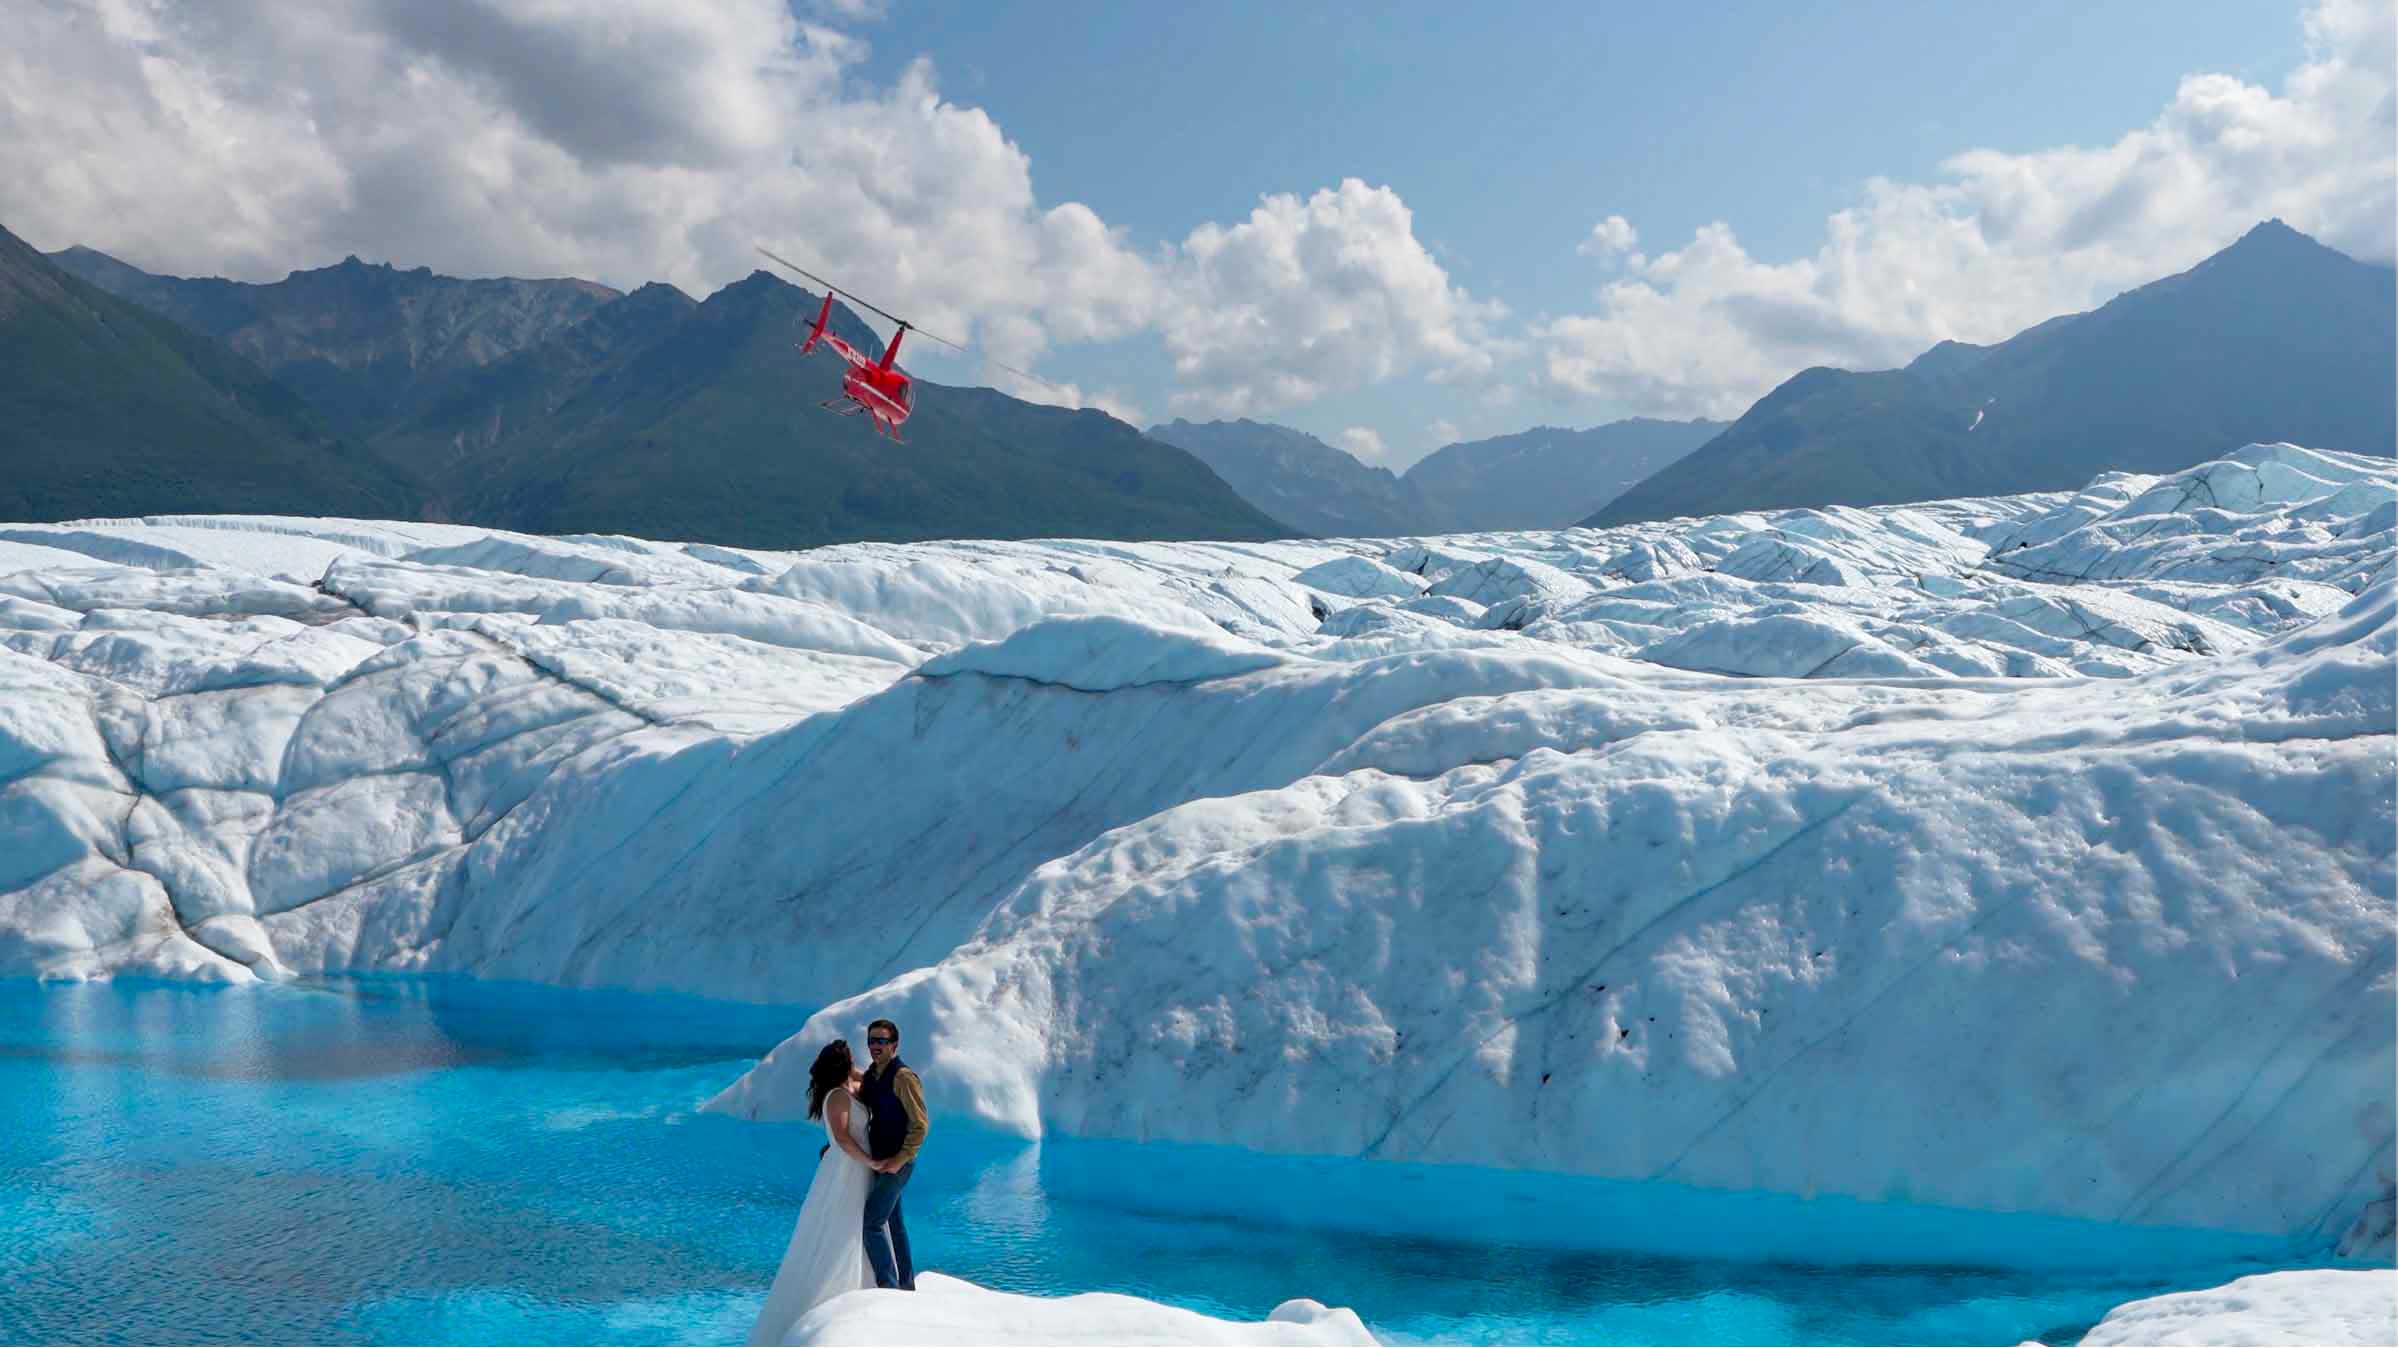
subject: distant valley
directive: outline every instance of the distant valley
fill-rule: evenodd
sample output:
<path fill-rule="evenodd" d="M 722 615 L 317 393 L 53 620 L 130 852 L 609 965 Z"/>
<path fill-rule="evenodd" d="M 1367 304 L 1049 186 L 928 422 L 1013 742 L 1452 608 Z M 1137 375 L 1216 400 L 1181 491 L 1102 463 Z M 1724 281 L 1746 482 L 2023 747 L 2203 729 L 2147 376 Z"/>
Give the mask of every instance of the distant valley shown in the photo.
<path fill-rule="evenodd" d="M 1147 434 L 1196 454 L 1255 506 L 1305 532 L 1324 538 L 1562 528 L 1568 526 L 1717 435 L 1727 423 L 1636 418 L 1579 430 L 1548 427 L 1442 447 L 1401 474 L 1363 464 L 1348 453 L 1300 430 L 1247 420 L 1194 423 L 1184 420 L 1150 427 Z"/>
<path fill-rule="evenodd" d="M 1942 341 L 1901 370 L 1858 372 L 1816 367 L 1793 375 L 1734 422 L 1627 420 L 1576 431 L 1544 428 L 1444 447 L 1400 475 L 1372 466 L 1300 430 L 1248 421 L 1166 423 L 1148 433 L 1197 454 L 1255 506 L 1307 532 L 1327 537 L 1598 527 L 1749 510 L 1868 505 L 2077 487 L 2103 471 L 2171 472 L 2258 441 L 2289 441 L 2387 457 L 2398 451 L 2391 390 L 2398 349 L 2392 269 L 2360 263 L 2271 220 L 2192 270 L 2128 292 L 2089 314 L 2059 316 L 1993 346 Z"/>

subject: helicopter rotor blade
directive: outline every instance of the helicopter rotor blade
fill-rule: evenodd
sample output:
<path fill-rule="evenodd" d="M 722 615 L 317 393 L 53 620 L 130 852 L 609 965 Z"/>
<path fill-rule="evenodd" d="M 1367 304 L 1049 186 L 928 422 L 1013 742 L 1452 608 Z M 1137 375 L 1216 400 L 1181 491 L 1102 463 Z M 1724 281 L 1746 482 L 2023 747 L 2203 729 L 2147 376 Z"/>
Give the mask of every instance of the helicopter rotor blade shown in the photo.
<path fill-rule="evenodd" d="M 1045 378 L 977 353 L 970 347 L 918 329 L 916 334 L 949 347 L 978 362 L 1007 372 L 1060 393 L 1068 393 L 1067 389 Z"/>
<path fill-rule="evenodd" d="M 985 356 L 977 356 L 968 345 L 924 330 L 760 246 L 755 250 L 772 261 L 821 287 L 827 292 L 838 295 L 920 337 L 947 347 L 976 360 L 1061 393 L 1068 392 L 1063 387 L 1042 377 Z"/>
<path fill-rule="evenodd" d="M 912 328 L 905 320 L 822 278 L 760 246 L 756 251 L 774 262 L 822 287 L 827 292 L 839 295 L 853 303 L 903 327 Z"/>

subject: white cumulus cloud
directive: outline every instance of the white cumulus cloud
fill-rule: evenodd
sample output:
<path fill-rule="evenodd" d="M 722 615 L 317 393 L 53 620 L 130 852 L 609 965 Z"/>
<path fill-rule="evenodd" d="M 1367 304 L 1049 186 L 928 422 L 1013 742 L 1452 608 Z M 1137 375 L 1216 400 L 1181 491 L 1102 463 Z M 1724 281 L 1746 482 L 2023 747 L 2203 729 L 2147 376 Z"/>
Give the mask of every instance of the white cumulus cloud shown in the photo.
<path fill-rule="evenodd" d="M 1436 381 L 1490 372 L 1494 364 L 1492 326 L 1505 312 L 1495 302 L 1477 301 L 1454 283 L 1413 233 L 1412 214 L 1396 192 L 1352 178 L 1303 200 L 1292 194 L 1267 195 L 1246 221 L 1227 227 L 1210 223 L 1192 231 L 1170 262 L 1175 301 L 1162 318 L 1162 329 L 1180 381 L 1173 406 L 1235 416 L 1305 402 L 1333 389 L 1355 387 L 1421 369 Z"/>
<path fill-rule="evenodd" d="M 1592 234 L 1576 248 L 1581 255 L 1611 258 L 1634 252 L 1638 239 L 1636 229 L 1622 215 L 1609 215 L 1593 227 Z"/>
<path fill-rule="evenodd" d="M 2273 215 L 2339 249 L 2381 263 L 2398 251 L 2398 117 L 2394 117 L 2392 0 L 2325 0 L 2304 15 L 2309 57 L 2276 92 L 2223 74 L 2192 74 L 2153 122 L 2102 147 L 2063 147 L 2024 155 L 1977 149 L 1949 158 L 1937 184 L 1869 183 L 1861 202 L 1830 217 L 1824 242 L 1812 256 L 1771 263 L 1752 256 L 1722 222 L 1700 228 L 1686 245 L 1651 257 L 1625 256 L 1623 275 L 1598 290 L 1596 309 L 1535 326 L 1541 377 L 1551 390 L 1659 415 L 1735 415 L 1781 380 L 1812 364 L 1874 369 L 1903 363 L 1940 339 L 1993 342 L 2051 316 L 2087 309 L 2128 288 L 2188 267 Z M 1610 216 L 1582 247 L 1590 253 L 1637 241 L 1629 223 Z"/>
<path fill-rule="evenodd" d="M 586 276 L 625 288 L 660 279 L 701 294 L 753 270 L 760 241 L 942 334 L 983 343 L 993 360 L 1029 368 L 1056 344 L 1162 334 L 1193 406 L 1272 409 L 1409 370 L 1487 370 L 1482 328 L 1498 311 L 1464 295 L 1413 237 L 1410 214 L 1395 192 L 1350 181 L 1307 197 L 1267 196 L 1245 222 L 1200 225 L 1180 243 L 1139 248 L 1085 204 L 1037 201 L 1028 157 L 984 111 L 944 99 L 929 63 L 915 62 L 886 88 L 856 78 L 865 43 L 828 25 L 876 18 L 881 0 L 817 0 L 805 21 L 781 0 L 323 0 L 298 6 L 259 0 L 21 0 L 0 50 L 0 221 L 46 249 L 83 242 L 153 270 L 264 281 L 352 254 L 463 275 Z M 1023 387 L 1043 399 L 1135 409 L 1121 395 Z"/>

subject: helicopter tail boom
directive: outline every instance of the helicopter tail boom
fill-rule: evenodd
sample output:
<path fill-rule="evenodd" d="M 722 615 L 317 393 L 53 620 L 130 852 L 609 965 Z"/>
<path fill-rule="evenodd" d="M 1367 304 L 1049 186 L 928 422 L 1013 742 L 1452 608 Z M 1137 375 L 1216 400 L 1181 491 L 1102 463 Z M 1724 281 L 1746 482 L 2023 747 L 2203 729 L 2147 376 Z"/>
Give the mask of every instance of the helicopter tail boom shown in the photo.
<path fill-rule="evenodd" d="M 804 342 L 800 346 L 800 352 L 803 356 L 811 352 L 820 340 L 825 337 L 833 296 L 827 293 Z"/>

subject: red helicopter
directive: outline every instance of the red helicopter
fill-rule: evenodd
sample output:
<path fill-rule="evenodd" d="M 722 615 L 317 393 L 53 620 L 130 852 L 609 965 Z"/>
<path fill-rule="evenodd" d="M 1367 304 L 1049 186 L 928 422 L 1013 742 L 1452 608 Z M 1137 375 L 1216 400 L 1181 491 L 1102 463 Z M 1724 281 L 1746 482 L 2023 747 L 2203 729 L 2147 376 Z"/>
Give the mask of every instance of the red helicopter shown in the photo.
<path fill-rule="evenodd" d="M 760 254 L 822 288 L 825 294 L 819 312 L 799 348 L 804 357 L 822 341 L 849 364 L 842 381 L 842 395 L 851 405 L 845 408 L 828 399 L 819 404 L 839 415 L 868 414 L 879 433 L 901 443 L 898 431 L 913 412 L 912 377 L 894 364 L 901 342 L 912 329 L 932 341 L 966 353 L 965 345 L 935 336 L 759 246 Z M 879 361 L 826 329 L 835 294 L 896 324 L 896 330 Z M 998 362 L 988 362 L 1017 376 L 1055 388 L 1046 380 Z"/>

